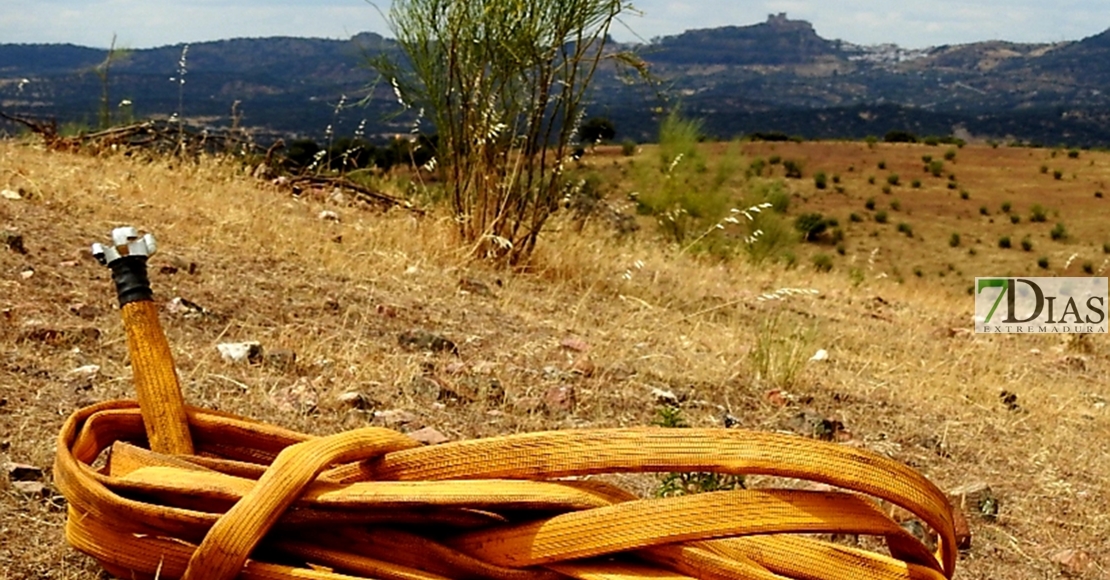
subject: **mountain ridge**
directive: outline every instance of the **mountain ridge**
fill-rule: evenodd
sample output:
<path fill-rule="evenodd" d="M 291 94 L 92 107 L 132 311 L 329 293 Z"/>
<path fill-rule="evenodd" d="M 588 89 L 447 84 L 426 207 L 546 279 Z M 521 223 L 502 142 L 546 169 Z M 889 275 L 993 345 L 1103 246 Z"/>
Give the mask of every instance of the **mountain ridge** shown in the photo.
<path fill-rule="evenodd" d="M 866 46 L 822 38 L 810 23 L 778 13 L 756 24 L 690 30 L 644 43 L 618 44 L 616 48 L 637 51 L 688 114 L 705 118 L 707 130 L 718 138 L 759 131 L 791 131 L 810 138 L 861 138 L 860 130 L 879 135 L 906 124 L 948 134 L 958 128 L 984 138 L 1110 146 L 1110 124 L 1099 111 L 1110 104 L 1110 30 L 1079 40 L 1056 43 L 1018 43 L 998 40 L 909 50 L 891 44 Z M 393 41 L 375 33 L 360 33 L 347 40 L 290 37 L 242 38 L 188 44 L 185 87 L 173 83 L 184 44 L 129 51 L 111 65 L 109 95 L 133 102 L 128 114 L 139 117 L 172 115 L 182 102 L 185 116 L 220 124 L 236 102 L 246 126 L 271 136 L 318 136 L 326 126 L 353 126 L 366 119 L 368 134 L 383 136 L 407 131 L 388 86 L 373 88 L 374 74 L 364 66 L 368 56 L 397 49 Z M 68 45 L 7 45 L 0 45 L 0 111 L 88 124 L 98 108 L 102 85 L 93 71 L 108 55 L 106 50 Z M 646 141 L 654 132 L 653 112 L 661 105 L 608 70 L 598 78 L 590 113 L 613 117 L 623 137 Z M 828 125 L 828 118 L 846 119 L 851 113 L 892 122 L 846 123 L 843 135 Z M 370 96 L 366 109 L 335 112 L 335 106 L 345 94 L 348 102 Z M 891 105 L 902 112 L 890 116 Z M 766 125 L 777 118 L 780 126 Z"/>

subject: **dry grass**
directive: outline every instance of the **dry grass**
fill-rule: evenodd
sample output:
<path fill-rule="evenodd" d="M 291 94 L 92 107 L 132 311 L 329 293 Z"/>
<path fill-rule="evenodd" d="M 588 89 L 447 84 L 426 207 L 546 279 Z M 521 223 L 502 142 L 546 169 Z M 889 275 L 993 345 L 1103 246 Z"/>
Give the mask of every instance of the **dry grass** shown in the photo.
<path fill-rule="evenodd" d="M 1039 188 L 1081 187 L 1037 173 L 1045 151 L 964 148 L 954 169 L 974 197 L 967 203 L 937 186 L 920 169 L 921 148 L 812 144 L 774 146 L 780 155 L 807 159 L 807 175 L 818 169 L 840 174 L 848 194 L 810 192 L 812 180 L 794 183 L 804 208 L 817 207 L 848 225 L 852 255 L 865 271 L 872 248 L 884 246 L 876 271 L 856 286 L 843 262 L 830 274 L 677 257 L 645 236 L 620 242 L 598 233 L 553 232 L 546 237 L 530 273 L 494 272 L 466 261 L 454 246 L 449 221 L 377 213 L 312 194 L 297 200 L 216 160 L 187 165 L 47 153 L 32 145 L 0 142 L 0 188 L 23 189 L 29 196 L 21 201 L 0 200 L 0 229 L 16 229 L 26 238 L 27 256 L 0 247 L 0 459 L 50 466 L 56 431 L 67 414 L 90 401 L 130 396 L 124 339 L 106 271 L 86 256 L 88 246 L 119 224 L 133 224 L 157 233 L 163 252 L 152 260 L 152 280 L 160 302 L 181 295 L 215 314 L 193 318 L 163 313 L 188 401 L 319 434 L 375 423 L 371 412 L 347 409 L 335 400 L 343 393 L 360 390 L 378 410 L 405 409 L 419 418 L 401 430 L 433 426 L 455 439 L 551 428 L 640 425 L 653 421 L 653 388 L 675 391 L 692 426 L 719 426 L 726 411 L 750 429 L 786 430 L 805 408 L 843 422 L 853 444 L 874 449 L 914 466 L 946 489 L 978 479 L 990 483 L 1001 500 L 1001 516 L 993 522 L 971 516 L 975 544 L 959 564 L 958 578 L 1022 579 L 1057 575 L 1051 554 L 1065 548 L 1089 549 L 1098 563 L 1090 577 L 1105 577 L 1110 562 L 1100 550 L 1110 530 L 1106 339 L 1096 336 L 1079 352 L 1056 337 L 972 337 L 950 331 L 970 327 L 972 301 L 963 293 L 969 278 L 990 265 L 1018 268 L 1031 255 L 996 248 L 993 225 L 978 217 L 978 205 L 1006 196 L 1022 213 L 1033 199 L 1059 210 L 1078 245 L 1095 243 L 1094 194 L 1046 203 Z M 19 494 L 0 481 L 0 578 L 95 578 L 96 566 L 64 545 L 62 509 Z M 848 224 L 847 210 L 864 212 L 862 199 L 878 194 L 884 174 L 873 167 L 881 156 L 907 181 L 918 176 L 930 186 L 897 193 L 924 241 L 907 239 L 885 225 L 878 242 L 862 234 L 877 224 Z M 295 369 L 222 362 L 214 345 L 228 340 L 259 340 L 269 349 L 291 349 L 299 355 Z M 398 335 L 417 328 L 440 333 L 459 343 L 459 356 L 411 352 L 398 345 Z M 913 257 L 935 270 L 950 259 L 965 273 L 901 285 L 877 272 L 899 265 L 908 279 Z M 948 232 L 954 228 L 985 239 L 978 257 L 946 255 Z M 24 335 L 36 328 L 99 328 L 101 337 L 45 342 Z M 830 362 L 801 364 L 793 374 L 759 367 L 769 353 L 781 368 L 799 355 L 807 360 L 819 347 L 830 351 Z M 569 412 L 544 407 L 544 393 L 563 384 L 574 388 L 575 404 Z M 1105 172 L 1110 158 L 1084 153 L 1079 160 L 1051 160 L 1085 180 L 1089 160 Z M 814 288 L 821 294 L 760 302 L 760 295 L 782 288 Z M 91 383 L 74 378 L 69 371 L 91 363 L 103 368 Z M 492 289 L 492 296 L 459 289 L 461 279 L 476 279 Z M 1018 393 L 1020 410 L 1010 411 L 998 398 L 1002 390 Z M 787 404 L 779 407 L 764 395 L 771 389 L 785 389 Z M 560 345 L 569 336 L 585 341 L 588 353 Z M 339 223 L 317 219 L 325 208 L 341 214 Z M 435 399 L 443 387 L 469 400 Z M 769 155 L 771 145 L 759 144 L 748 153 Z"/>

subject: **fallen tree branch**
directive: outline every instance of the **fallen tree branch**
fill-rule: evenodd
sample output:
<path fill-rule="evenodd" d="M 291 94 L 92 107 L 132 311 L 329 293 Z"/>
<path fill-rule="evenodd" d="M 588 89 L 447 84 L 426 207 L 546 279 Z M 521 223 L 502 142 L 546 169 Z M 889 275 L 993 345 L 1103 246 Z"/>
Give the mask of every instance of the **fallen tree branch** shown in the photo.
<path fill-rule="evenodd" d="M 343 177 L 311 176 L 300 176 L 289 179 L 289 183 L 295 185 L 299 184 L 322 185 L 335 187 L 353 192 L 365 201 L 382 204 L 393 207 L 399 207 L 413 212 L 422 216 L 426 214 L 424 210 L 416 207 L 410 202 L 385 193 L 373 190 Z"/>

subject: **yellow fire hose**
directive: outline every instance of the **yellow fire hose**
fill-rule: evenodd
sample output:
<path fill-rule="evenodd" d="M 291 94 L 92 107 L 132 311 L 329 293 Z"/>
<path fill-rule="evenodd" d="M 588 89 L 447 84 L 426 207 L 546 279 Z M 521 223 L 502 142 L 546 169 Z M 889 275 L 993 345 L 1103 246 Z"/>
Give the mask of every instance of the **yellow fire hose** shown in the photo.
<path fill-rule="evenodd" d="M 610 429 L 524 434 L 425 447 L 399 432 L 369 427 L 318 438 L 239 417 L 185 405 L 146 276 L 146 257 L 155 251 L 153 238 L 129 228 L 114 231 L 113 247 L 94 246 L 94 253 L 114 270 L 139 401 L 111 401 L 76 411 L 61 428 L 54 469 L 57 485 L 68 500 L 67 541 L 120 578 L 211 580 L 245 579 L 394 580 L 639 580 L 736 579 L 935 580 L 952 578 L 957 554 L 952 510 L 944 494 L 919 473 L 893 460 L 854 448 L 796 437 L 731 429 Z M 759 474 L 819 482 L 840 489 L 827 492 L 778 489 L 724 491 L 649 500 L 585 476 L 612 473 L 693 471 L 738 475 Z M 906 509 L 932 528 L 940 540 L 935 554 L 878 508 L 876 497 Z M 820 540 L 820 534 L 857 534 L 883 538 L 888 554 Z M 111 450 L 106 467 L 92 467 L 104 450 Z"/>

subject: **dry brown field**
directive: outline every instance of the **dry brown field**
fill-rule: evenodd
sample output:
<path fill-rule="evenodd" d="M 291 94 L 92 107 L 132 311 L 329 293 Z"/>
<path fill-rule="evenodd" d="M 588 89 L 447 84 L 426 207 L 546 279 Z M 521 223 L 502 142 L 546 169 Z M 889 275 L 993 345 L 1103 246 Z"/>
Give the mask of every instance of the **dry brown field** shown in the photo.
<path fill-rule="evenodd" d="M 0 231 L 22 236 L 24 253 L 0 244 L 0 459 L 44 468 L 45 496 L 23 494 L 0 474 L 0 579 L 105 577 L 93 561 L 65 546 L 63 501 L 51 487 L 49 473 L 57 430 L 71 412 L 92 402 L 133 396 L 126 344 L 107 270 L 88 257 L 88 245 L 123 223 L 154 231 L 163 249 L 151 261 L 152 280 L 187 401 L 320 435 L 372 424 L 409 432 L 431 426 L 453 440 L 546 429 L 647 425 L 657 418 L 657 390 L 673 392 L 689 425 L 721 428 L 727 414 L 742 428 L 799 433 L 814 416 L 836 425 L 835 440 L 882 453 L 918 469 L 944 490 L 982 481 L 991 487 L 998 515 L 967 508 L 973 544 L 959 560 L 956 579 L 1011 580 L 1066 577 L 1057 557 L 1065 550 L 1083 550 L 1094 561 L 1077 577 L 1110 579 L 1110 387 L 1107 337 L 977 336 L 970 333 L 973 305 L 967 289 L 976 274 L 1078 274 L 1105 269 L 1109 201 L 1094 197 L 1110 179 L 1110 154 L 967 145 L 934 177 L 923 170 L 923 154 L 943 160 L 948 146 L 841 143 L 744 144 L 745 157 L 796 159 L 804 164 L 804 179 L 786 181 L 794 214 L 815 211 L 836 218 L 844 232 L 844 255 L 831 244 L 800 244 L 795 268 L 676 254 L 645 229 L 630 238 L 572 229 L 556 219 L 527 272 L 498 271 L 470 259 L 453 241 L 450 218 L 379 211 L 324 195 L 295 197 L 232 163 L 210 160 L 194 163 L 53 153 L 32 142 L 0 141 L 0 188 L 20 193 L 20 199 L 0 198 Z M 243 365 L 222 361 L 217 343 L 256 339 L 266 350 L 295 352 L 297 363 Z M 415 329 L 443 335 L 458 345 L 458 355 L 408 349 L 398 337 Z M 604 149 L 586 161 L 606 168 L 626 160 Z M 834 257 L 830 273 L 815 272 L 808 259 L 817 252 Z M 658 480 L 640 475 L 622 483 L 649 495 Z M 203 306 L 203 316 L 169 307 L 177 296 Z M 1034 203 L 1047 209 L 1046 223 L 1029 223 Z M 814 290 L 769 301 L 764 296 L 782 289 Z M 830 176 L 827 190 L 817 190 L 812 175 L 819 170 Z M 361 409 L 340 401 L 348 392 L 360 394 Z M 1069 235 L 1055 242 L 1049 232 L 1061 222 Z M 807 362 L 820 348 L 830 353 L 827 362 Z M 898 173 L 900 185 L 881 191 L 890 173 Z M 879 209 L 888 211 L 887 225 L 873 220 Z M 1001 236 L 1011 236 L 1013 248 L 999 248 Z M 1028 235 L 1034 248 L 1024 252 L 1019 242 Z M 1000 207 L 1008 201 L 1017 224 Z M 896 230 L 904 221 L 913 237 Z"/>

